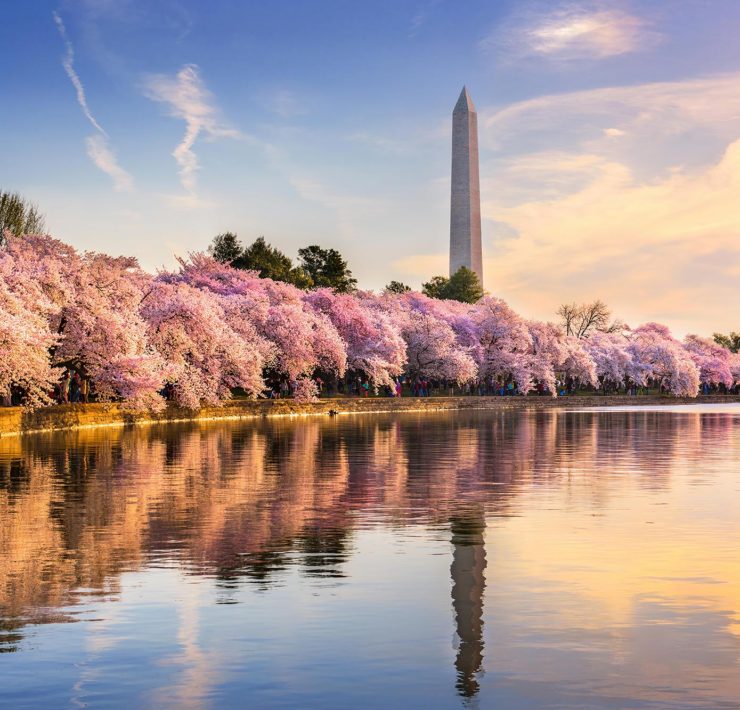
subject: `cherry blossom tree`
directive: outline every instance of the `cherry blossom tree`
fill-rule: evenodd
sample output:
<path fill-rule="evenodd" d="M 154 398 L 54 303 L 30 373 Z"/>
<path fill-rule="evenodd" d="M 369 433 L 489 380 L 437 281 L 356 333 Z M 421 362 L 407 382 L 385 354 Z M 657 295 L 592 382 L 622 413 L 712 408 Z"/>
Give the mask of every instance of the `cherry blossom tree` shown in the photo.
<path fill-rule="evenodd" d="M 667 327 L 656 323 L 647 323 L 631 332 L 628 350 L 632 358 L 630 377 L 645 387 L 651 380 L 658 383 L 676 396 L 696 397 L 700 382 L 699 370 L 686 350 L 679 341 L 675 340 Z"/>
<path fill-rule="evenodd" d="M 164 278 L 155 281 L 142 304 L 141 312 L 148 325 L 149 339 L 155 349 L 166 363 L 166 378 L 174 383 L 174 399 L 179 405 L 194 409 L 204 404 L 217 405 L 230 398 L 232 389 L 241 388 L 254 397 L 260 394 L 264 386 L 262 375 L 264 360 L 260 347 L 236 331 L 230 326 L 218 295 L 206 290 L 199 289 L 183 282 L 173 283 Z"/>
<path fill-rule="evenodd" d="M 42 314 L 27 307 L 19 295 L 10 291 L 9 284 L 14 261 L 5 254 L 0 253 L 0 354 L 0 400 L 9 398 L 12 386 L 24 391 L 27 405 L 36 406 L 51 403 L 49 394 L 57 380 L 57 373 L 50 368 L 49 352 L 56 342 L 56 337 L 51 331 L 47 320 Z M 20 280 L 14 279 L 18 285 Z M 29 291 L 33 288 L 29 283 Z"/>
<path fill-rule="evenodd" d="M 73 290 L 73 297 L 62 309 L 59 328 L 60 342 L 53 355 L 53 365 L 74 370 L 92 381 L 98 401 L 121 398 L 128 406 L 139 409 L 161 409 L 165 404 L 159 393 L 163 385 L 163 374 L 166 370 L 165 363 L 149 342 L 147 324 L 140 312 L 140 305 L 151 282 L 150 277 L 141 271 L 135 259 L 123 257 L 116 258 L 94 253 L 85 253 L 78 261 L 79 268 L 70 279 Z"/>
<path fill-rule="evenodd" d="M 562 373 L 567 377 L 571 378 L 581 385 L 596 387 L 598 383 L 598 379 L 595 364 L 584 344 L 583 340 L 576 337 L 565 335 L 560 341 L 559 357 L 555 365 L 558 372 Z"/>
<path fill-rule="evenodd" d="M 724 385 L 729 388 L 733 386 L 736 377 L 732 371 L 733 353 L 712 340 L 689 334 L 684 341 L 684 347 L 699 370 L 701 383 L 709 385 Z"/>
<path fill-rule="evenodd" d="M 234 336 L 240 338 L 244 347 L 251 348 L 261 360 L 261 369 L 276 373 L 291 382 L 296 398 L 310 399 L 315 396 L 314 384 L 304 381 L 318 369 L 331 370 L 343 375 L 346 364 L 346 345 L 327 315 L 316 311 L 305 299 L 302 291 L 288 284 L 259 278 L 255 272 L 237 270 L 223 264 L 204 254 L 191 254 L 188 260 L 180 260 L 180 271 L 160 275 L 160 280 L 172 284 L 185 284 L 217 299 L 224 322 Z M 241 386 L 251 394 L 257 394 L 255 383 L 244 383 Z"/>
<path fill-rule="evenodd" d="M 293 383 L 293 396 L 296 401 L 303 402 L 313 402 L 318 401 L 318 395 L 319 391 L 316 382 L 312 379 L 308 377 L 302 377 Z"/>
<path fill-rule="evenodd" d="M 407 294 L 395 295 L 387 294 L 382 297 L 382 301 L 393 321 L 398 324 L 406 344 L 407 368 L 410 375 L 440 379 L 447 379 L 462 383 L 474 379 L 477 374 L 477 365 L 468 348 L 458 338 L 455 331 L 446 318 L 442 317 L 439 309 L 433 300 L 419 294 L 411 292 Z"/>
<path fill-rule="evenodd" d="M 143 273 L 133 259 L 115 258 L 93 253 L 79 254 L 71 247 L 48 236 L 27 235 L 10 238 L 2 252 L 2 260 L 13 267 L 3 278 L 3 282 L 38 319 L 42 319 L 53 336 L 53 343 L 35 353 L 39 363 L 45 359 L 53 368 L 74 370 L 92 382 L 99 400 L 119 398 L 137 408 L 158 408 L 163 405 L 157 393 L 162 379 L 156 376 L 163 366 L 147 342 L 145 325 L 138 313 L 138 305 L 150 277 Z"/>
<path fill-rule="evenodd" d="M 347 354 L 347 364 L 349 368 L 363 373 L 374 386 L 393 385 L 393 379 L 401 374 L 406 361 L 406 346 L 400 331 L 390 317 L 380 309 L 372 307 L 374 297 L 369 293 L 339 294 L 325 287 L 308 293 L 304 298 L 316 311 L 329 318 L 344 342 Z"/>
<path fill-rule="evenodd" d="M 217 294 L 228 303 L 225 312 L 233 329 L 241 327 L 235 321 L 250 323 L 259 337 L 269 344 L 266 350 L 264 342 L 259 342 L 259 348 L 266 356 L 266 366 L 292 381 L 304 375 L 309 375 L 319 368 L 343 375 L 347 358 L 345 345 L 337 330 L 326 315 L 315 311 L 303 298 L 304 293 L 290 284 L 259 278 L 255 272 L 235 270 L 204 254 L 191 254 L 188 261 L 181 261 L 180 272 L 164 276 L 170 282 L 184 282 L 196 288 Z"/>
<path fill-rule="evenodd" d="M 526 392 L 531 388 L 533 378 L 530 353 L 533 346 L 532 337 L 525 321 L 516 314 L 503 300 L 485 295 L 476 305 L 472 312 L 472 321 L 475 327 L 477 344 L 476 353 L 480 376 L 499 378 L 506 380 L 510 377 L 516 382 L 521 391 Z"/>
<path fill-rule="evenodd" d="M 623 385 L 632 370 L 632 357 L 628 349 L 629 341 L 622 333 L 596 331 L 581 342 L 594 363 L 597 377 L 604 384 L 608 383 L 617 386 Z"/>

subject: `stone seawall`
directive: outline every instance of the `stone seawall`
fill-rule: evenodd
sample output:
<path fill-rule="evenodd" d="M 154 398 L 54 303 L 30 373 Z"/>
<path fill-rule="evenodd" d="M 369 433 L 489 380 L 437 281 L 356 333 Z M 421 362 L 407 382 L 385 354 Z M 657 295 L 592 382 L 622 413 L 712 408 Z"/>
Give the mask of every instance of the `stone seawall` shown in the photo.
<path fill-rule="evenodd" d="M 275 416 L 326 415 L 332 410 L 340 414 L 384 412 L 484 409 L 494 410 L 572 408 L 615 406 L 695 404 L 719 404 L 740 401 L 740 396 L 702 396 L 694 399 L 652 396 L 594 396 L 577 397 L 486 397 L 372 398 L 343 398 L 321 400 L 315 403 L 301 403 L 290 400 L 234 400 L 221 407 L 206 407 L 199 410 L 191 410 L 170 406 L 161 413 L 132 412 L 112 403 L 63 405 L 31 410 L 16 407 L 0 408 L 0 436 L 4 436 L 46 431 L 105 426 L 121 426 L 146 423 L 224 419 L 244 419 Z"/>

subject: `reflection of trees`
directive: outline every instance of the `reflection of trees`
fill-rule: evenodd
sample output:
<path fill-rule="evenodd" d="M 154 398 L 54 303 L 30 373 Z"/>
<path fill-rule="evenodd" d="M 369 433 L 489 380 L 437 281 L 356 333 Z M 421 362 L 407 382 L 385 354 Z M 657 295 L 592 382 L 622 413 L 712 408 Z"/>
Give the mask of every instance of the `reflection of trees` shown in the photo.
<path fill-rule="evenodd" d="M 120 430 L 106 429 L 0 440 L 0 603 L 8 635 L 28 621 L 52 617 L 59 608 L 74 602 L 77 589 L 116 594 L 119 575 L 152 559 L 176 559 L 189 573 L 215 576 L 224 590 L 247 579 L 268 585 L 286 566 L 298 564 L 306 576 L 338 576 L 350 551 L 349 538 L 354 525 L 376 520 L 444 525 L 475 505 L 481 516 L 514 514 L 517 494 L 523 487 L 569 484 L 572 475 L 603 469 L 623 470 L 648 451 L 652 465 L 641 484 L 648 488 L 667 485 L 675 461 L 700 457 L 708 436 L 730 435 L 732 425 L 726 418 L 694 415 L 667 417 L 649 413 L 467 413 L 269 421 L 260 423 L 206 423 Z M 595 507 L 607 499 L 611 487 L 608 476 L 588 478 Z"/>

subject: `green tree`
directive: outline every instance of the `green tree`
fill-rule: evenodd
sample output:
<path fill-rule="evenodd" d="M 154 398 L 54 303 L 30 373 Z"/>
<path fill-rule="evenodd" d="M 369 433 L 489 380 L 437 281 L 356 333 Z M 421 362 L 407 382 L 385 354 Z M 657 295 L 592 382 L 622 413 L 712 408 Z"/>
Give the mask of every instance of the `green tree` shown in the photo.
<path fill-rule="evenodd" d="M 230 264 L 242 254 L 243 250 L 243 246 L 235 233 L 230 232 L 226 232 L 216 236 L 208 248 L 208 253 L 221 263 Z"/>
<path fill-rule="evenodd" d="M 357 281 L 353 277 L 346 261 L 336 249 L 324 249 L 316 245 L 312 245 L 298 250 L 298 253 L 303 270 L 309 275 L 315 287 L 329 287 L 340 293 L 348 293 L 355 290 Z"/>
<path fill-rule="evenodd" d="M 45 232 L 45 219 L 35 204 L 30 202 L 17 193 L 11 193 L 0 190 L 0 245 L 4 240 L 3 234 L 7 229 L 12 235 L 33 234 L 39 234 Z"/>
<path fill-rule="evenodd" d="M 423 284 L 423 293 L 429 297 L 448 300 L 455 300 L 465 303 L 475 303 L 483 296 L 484 292 L 477 275 L 471 270 L 463 266 L 458 269 L 451 277 L 435 276 L 430 281 Z"/>
<path fill-rule="evenodd" d="M 736 353 L 740 352 L 740 333 L 733 331 L 727 335 L 719 333 L 714 333 L 713 338 L 716 343 Z"/>
<path fill-rule="evenodd" d="M 392 280 L 385 288 L 385 292 L 390 293 L 400 294 L 410 292 L 411 288 L 406 284 L 396 280 Z"/>
<path fill-rule="evenodd" d="M 442 276 L 434 276 L 429 281 L 422 284 L 422 293 L 431 298 L 442 299 L 446 298 L 445 293 L 449 282 L 449 278 Z"/>
<path fill-rule="evenodd" d="M 260 237 L 243 250 L 231 263 L 234 268 L 257 271 L 261 277 L 289 283 L 303 289 L 310 288 L 313 283 L 309 275 L 301 267 L 294 267 L 291 259 L 278 249 L 273 247 L 265 241 L 264 237 Z"/>

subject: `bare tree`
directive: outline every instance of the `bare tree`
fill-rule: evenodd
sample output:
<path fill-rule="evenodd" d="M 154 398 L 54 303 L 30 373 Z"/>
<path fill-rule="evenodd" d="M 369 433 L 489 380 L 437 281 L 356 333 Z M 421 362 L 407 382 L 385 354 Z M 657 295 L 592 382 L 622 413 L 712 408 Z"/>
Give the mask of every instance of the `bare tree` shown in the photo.
<path fill-rule="evenodd" d="M 578 304 L 574 303 L 561 305 L 557 312 L 560 319 L 560 323 L 566 334 L 582 338 L 586 338 L 595 331 L 606 332 L 620 332 L 627 327 L 620 319 L 611 320 L 611 311 L 603 301 L 598 299 L 590 303 Z"/>
<path fill-rule="evenodd" d="M 559 307 L 557 314 L 560 318 L 560 322 L 563 329 L 567 335 L 574 335 L 574 324 L 577 319 L 580 308 L 575 302 L 570 304 L 564 304 Z"/>

